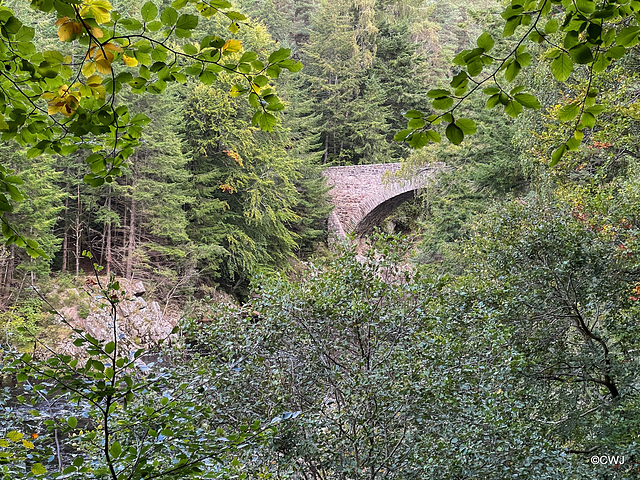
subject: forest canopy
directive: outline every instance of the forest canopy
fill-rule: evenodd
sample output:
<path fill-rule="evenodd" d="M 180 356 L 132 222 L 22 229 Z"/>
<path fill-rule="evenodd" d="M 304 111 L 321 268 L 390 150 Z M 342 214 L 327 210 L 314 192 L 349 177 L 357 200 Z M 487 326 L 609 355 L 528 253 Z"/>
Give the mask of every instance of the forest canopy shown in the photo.
<path fill-rule="evenodd" d="M 0 471 L 3 478 L 93 478 L 126 479 L 229 478 L 338 480 L 503 478 L 636 479 L 639 467 L 640 212 L 640 83 L 638 79 L 639 1 L 471 1 L 457 0 L 241 0 L 236 9 L 224 1 L 103 2 L 35 1 L 33 10 L 16 1 L 5 2 L 0 41 L 4 64 L 6 143 L 0 148 L 8 245 L 0 246 L 0 382 Z M 446 165 L 432 182 L 383 221 L 374 236 L 330 243 L 325 223 L 330 210 L 322 168 L 402 162 L 402 174 L 436 161 Z"/>

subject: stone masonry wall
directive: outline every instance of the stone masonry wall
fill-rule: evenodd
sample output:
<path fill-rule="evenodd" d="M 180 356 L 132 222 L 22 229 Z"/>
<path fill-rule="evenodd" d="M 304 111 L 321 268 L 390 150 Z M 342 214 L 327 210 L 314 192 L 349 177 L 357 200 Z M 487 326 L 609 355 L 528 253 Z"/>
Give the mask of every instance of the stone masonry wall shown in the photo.
<path fill-rule="evenodd" d="M 323 173 L 327 179 L 327 184 L 333 187 L 330 191 L 331 201 L 335 207 L 329 219 L 329 234 L 342 238 L 354 231 L 359 234 L 367 233 L 366 229 L 371 225 L 379 223 L 387 215 L 402 202 L 412 197 L 412 193 L 425 186 L 431 181 L 436 171 L 441 170 L 443 165 L 437 164 L 423 168 L 409 178 L 404 178 L 396 174 L 402 168 L 400 163 L 360 165 L 338 167 L 329 167 Z"/>

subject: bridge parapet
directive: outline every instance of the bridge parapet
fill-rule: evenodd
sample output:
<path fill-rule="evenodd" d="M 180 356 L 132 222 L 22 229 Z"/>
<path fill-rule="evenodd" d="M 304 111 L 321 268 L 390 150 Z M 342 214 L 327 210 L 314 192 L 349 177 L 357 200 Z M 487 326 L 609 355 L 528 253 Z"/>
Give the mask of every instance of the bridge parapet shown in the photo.
<path fill-rule="evenodd" d="M 405 201 L 415 196 L 416 191 L 424 187 L 433 180 L 435 173 L 443 168 L 443 164 L 435 164 L 420 169 L 408 179 L 398 175 L 401 168 L 401 163 L 358 165 L 339 167 L 328 167 L 323 173 L 327 179 L 327 184 L 333 187 L 330 191 L 331 202 L 335 207 L 329 219 L 329 233 L 343 239 L 350 233 L 354 232 L 359 236 L 366 235 L 398 206 Z"/>

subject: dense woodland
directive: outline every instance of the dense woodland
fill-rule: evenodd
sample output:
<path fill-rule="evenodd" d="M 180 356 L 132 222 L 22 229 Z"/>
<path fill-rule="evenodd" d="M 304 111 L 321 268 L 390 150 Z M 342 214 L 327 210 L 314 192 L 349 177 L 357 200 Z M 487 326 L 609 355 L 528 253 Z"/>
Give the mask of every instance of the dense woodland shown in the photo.
<path fill-rule="evenodd" d="M 99 141 L 58 154 L 25 127 L 10 139 L 17 116 L 2 110 L 0 158 L 2 194 L 11 198 L 11 207 L 1 208 L 6 245 L 0 246 L 0 348 L 4 388 L 0 393 L 0 471 L 4 478 L 145 479 L 202 478 L 339 480 L 416 479 L 631 479 L 640 476 L 640 177 L 639 1 L 550 1 L 380 0 L 238 0 L 235 10 L 214 16 L 208 9 L 231 9 L 227 2 L 112 1 L 86 0 L 89 21 L 108 26 L 115 12 L 145 21 L 122 23 L 130 32 L 151 25 L 156 17 L 171 28 L 164 46 L 201 56 L 200 47 L 182 45 L 211 34 L 241 40 L 248 57 L 213 36 L 210 44 L 235 60 L 232 66 L 180 76 L 159 46 L 117 58 L 141 73 L 111 98 L 148 117 L 128 130 L 133 147 L 126 162 L 105 170 L 102 162 L 87 163 L 87 150 L 99 153 Z M 327 242 L 328 189 L 320 172 L 328 166 L 404 162 L 403 175 L 435 161 L 447 164 L 434 183 L 393 213 L 369 239 L 340 243 Z M 148 297 L 181 314 L 177 327 L 161 342 L 133 351 L 119 326 L 125 282 L 142 280 Z M 7 0 L 3 4 L 34 29 L 33 52 L 55 50 L 73 59 L 82 39 L 70 19 L 54 22 L 68 2 Z M 101 306 L 110 325 L 106 338 L 96 338 L 55 311 L 63 306 L 89 310 L 83 290 Z M 10 73 L 21 30 L 0 8 L 0 56 Z M 263 81 L 252 75 L 249 97 L 237 80 L 252 68 L 268 72 Z M 59 351 L 62 334 L 72 336 L 74 354 Z M 20 87 L 1 74 L 2 92 Z M 190 21 L 199 10 L 203 21 Z"/>

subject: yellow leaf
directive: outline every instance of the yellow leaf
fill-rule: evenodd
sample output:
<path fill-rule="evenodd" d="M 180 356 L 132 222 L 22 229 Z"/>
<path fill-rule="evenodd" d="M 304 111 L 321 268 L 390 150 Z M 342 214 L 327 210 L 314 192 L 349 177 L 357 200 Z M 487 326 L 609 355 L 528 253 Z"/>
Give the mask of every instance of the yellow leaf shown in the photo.
<path fill-rule="evenodd" d="M 103 58 L 95 62 L 97 71 L 100 73 L 105 74 L 110 74 L 112 70 L 111 67 L 111 61 L 107 59 Z"/>
<path fill-rule="evenodd" d="M 91 29 L 91 33 L 94 37 L 99 39 L 104 37 L 104 34 L 101 28 L 96 27 Z"/>
<path fill-rule="evenodd" d="M 82 73 L 85 77 L 89 77 L 92 76 L 96 69 L 96 67 L 95 62 L 91 61 L 87 61 L 82 68 Z"/>
<path fill-rule="evenodd" d="M 104 0 L 85 0 L 83 5 L 84 5 L 80 12 L 83 17 L 88 14 L 91 14 L 96 21 L 96 22 L 100 24 L 104 23 L 108 23 L 111 19 L 110 11 L 112 10 L 112 5 L 108 1 Z"/>
<path fill-rule="evenodd" d="M 23 436 L 23 434 L 16 431 L 11 431 L 7 434 L 7 438 L 12 441 L 15 442 L 19 441 Z"/>
<path fill-rule="evenodd" d="M 101 84 L 102 78 L 98 75 L 93 75 L 87 78 L 87 85 L 93 88 L 94 87 Z"/>
<path fill-rule="evenodd" d="M 96 61 L 103 60 L 107 60 L 109 64 L 113 62 L 114 56 L 114 54 L 109 51 L 109 49 L 104 50 L 102 49 L 98 49 L 95 56 Z"/>
<path fill-rule="evenodd" d="M 103 47 L 106 50 L 110 50 L 118 52 L 122 52 L 122 48 L 116 45 L 111 43 L 106 43 L 108 44 L 104 44 Z"/>
<path fill-rule="evenodd" d="M 56 26 L 59 26 L 63 24 L 68 22 L 70 19 L 70 18 L 65 16 L 58 19 L 55 23 Z"/>
<path fill-rule="evenodd" d="M 60 25 L 58 31 L 58 36 L 61 41 L 67 41 L 72 39 L 76 36 L 82 34 L 82 25 L 78 22 L 73 21 L 69 20 Z M 58 24 L 62 18 L 55 23 Z"/>
<path fill-rule="evenodd" d="M 32 442 L 22 439 L 22 443 L 24 447 L 28 449 L 32 449 L 34 448 L 34 444 Z"/>
<path fill-rule="evenodd" d="M 106 90 L 104 86 L 100 85 L 99 86 L 93 87 L 92 88 L 93 96 L 98 99 L 104 99 L 106 96 Z"/>
<path fill-rule="evenodd" d="M 237 97 L 241 95 L 242 93 L 238 88 L 238 87 L 234 85 L 231 89 L 229 93 L 231 97 Z"/>
<path fill-rule="evenodd" d="M 93 7 L 99 7 L 109 11 L 113 8 L 111 4 L 108 0 L 86 0 L 85 3 Z"/>
<path fill-rule="evenodd" d="M 58 30 L 58 36 L 61 42 L 62 41 L 66 41 L 70 40 L 73 36 L 73 29 L 72 22 L 67 22 L 60 26 Z"/>
<path fill-rule="evenodd" d="M 47 472 L 45 467 L 40 463 L 35 463 L 31 468 L 31 472 L 35 475 L 43 475 Z"/>
<path fill-rule="evenodd" d="M 242 41 L 237 40 L 233 39 L 228 39 L 230 40 L 227 40 L 222 48 L 223 51 L 234 52 L 238 52 L 242 50 Z"/>
<path fill-rule="evenodd" d="M 82 85 L 84 86 L 82 86 L 80 87 L 79 92 L 82 97 L 86 97 L 93 96 L 93 93 L 91 87 Z"/>
<path fill-rule="evenodd" d="M 77 107 L 78 106 L 75 107 L 69 104 L 65 104 L 62 108 L 60 112 L 64 115 L 68 117 L 72 116 L 74 114 Z"/>
<path fill-rule="evenodd" d="M 216 14 L 217 14 L 218 11 L 214 8 L 208 5 L 203 2 L 199 2 L 196 6 L 202 16 L 206 18 L 209 18 Z"/>
<path fill-rule="evenodd" d="M 0 439 L 0 447 L 4 447 L 5 448 L 9 446 L 9 444 L 7 440 L 5 439 Z M 3 119 L 2 121 L 4 121 Z"/>
<path fill-rule="evenodd" d="M 136 58 L 130 57 L 126 55 L 123 55 L 123 60 L 126 66 L 132 67 L 136 67 L 138 64 L 138 62 Z"/>
<path fill-rule="evenodd" d="M 102 24 L 107 23 L 111 21 L 111 16 L 108 10 L 100 7 L 91 7 L 90 10 L 94 18 L 98 24 Z"/>

